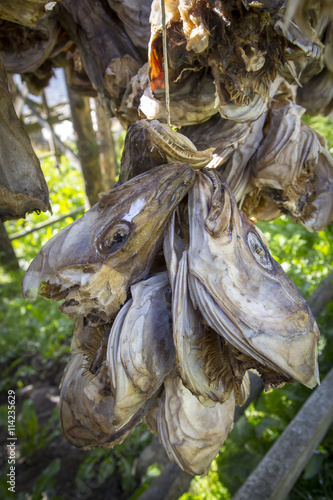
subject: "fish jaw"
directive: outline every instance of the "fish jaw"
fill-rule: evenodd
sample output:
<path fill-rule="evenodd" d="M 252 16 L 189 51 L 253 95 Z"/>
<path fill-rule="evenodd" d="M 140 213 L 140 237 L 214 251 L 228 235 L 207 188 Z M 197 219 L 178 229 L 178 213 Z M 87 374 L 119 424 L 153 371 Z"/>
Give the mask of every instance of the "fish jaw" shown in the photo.
<path fill-rule="evenodd" d="M 210 295 L 209 301 L 218 318 L 212 328 L 219 328 L 222 335 L 227 335 L 227 340 L 238 349 L 255 358 L 261 363 L 309 386 L 318 382 L 317 343 L 319 336 L 318 328 L 310 310 L 300 292 L 281 267 L 270 255 L 258 231 L 245 215 L 239 212 L 231 192 L 224 186 L 224 202 L 229 215 L 226 217 L 222 209 L 213 225 L 212 211 L 213 184 L 205 174 L 197 173 L 198 179 L 189 195 L 190 234 L 189 261 L 189 269 L 193 278 L 197 280 L 203 288 L 196 285 L 198 297 L 205 292 Z M 216 185 L 221 187 L 224 182 L 218 179 L 218 174 L 214 173 Z M 220 232 L 220 227 L 225 227 L 224 231 Z M 200 241 L 200 249 L 195 243 Z"/>
<path fill-rule="evenodd" d="M 259 352 L 273 352 L 276 365 L 286 374 L 311 389 L 320 384 L 319 371 L 317 357 L 317 340 L 319 337 L 319 329 L 314 321 L 314 325 L 302 326 L 307 323 L 305 318 L 300 318 L 294 317 L 292 321 L 300 323 L 299 329 L 292 332 L 292 338 L 284 341 L 269 333 L 263 332 L 259 332 L 251 341 L 252 346 Z"/>
<path fill-rule="evenodd" d="M 40 281 L 46 282 L 41 294 L 54 300 L 65 298 L 67 303 L 62 305 L 62 310 L 71 317 L 100 312 L 102 319 L 107 320 L 111 318 L 122 303 L 131 284 L 144 278 L 148 273 L 153 260 L 161 248 L 163 235 L 168 220 L 173 210 L 185 195 L 194 181 L 195 173 L 188 165 L 174 163 L 158 167 L 133 179 L 109 192 L 80 219 L 61 231 L 45 245 L 31 264 L 23 281 L 22 290 L 24 297 L 32 299 L 36 297 Z"/>
<path fill-rule="evenodd" d="M 149 129 L 151 136 L 152 143 L 160 146 L 169 161 L 179 161 L 188 164 L 193 168 L 201 169 L 212 160 L 214 148 L 210 148 L 199 152 L 190 139 L 180 133 L 175 131 L 166 125 L 156 120 L 149 122 L 145 120 L 142 120 Z"/>

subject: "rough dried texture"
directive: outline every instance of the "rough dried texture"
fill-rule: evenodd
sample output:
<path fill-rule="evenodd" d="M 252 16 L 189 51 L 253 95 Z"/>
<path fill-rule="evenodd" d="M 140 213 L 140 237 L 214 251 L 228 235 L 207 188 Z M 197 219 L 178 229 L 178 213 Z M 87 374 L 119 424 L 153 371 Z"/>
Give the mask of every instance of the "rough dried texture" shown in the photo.
<path fill-rule="evenodd" d="M 118 314 L 111 332 L 108 345 L 107 360 L 115 402 L 114 407 L 114 424 L 117 428 L 127 423 L 146 401 L 159 391 L 161 385 L 174 366 L 174 348 L 172 340 L 171 309 L 171 301 L 168 274 L 164 272 L 154 276 L 131 287 L 132 299 L 124 305 Z"/>
<path fill-rule="evenodd" d="M 332 203 L 333 179 L 333 160 L 327 149 L 325 139 L 318 134 L 307 125 L 301 122 L 300 118 L 305 110 L 289 101 L 275 101 L 272 106 L 265 126 L 266 134 L 255 154 L 250 161 L 249 166 L 252 176 L 252 183 L 258 189 L 257 194 L 263 193 L 265 197 L 271 199 L 281 212 L 288 213 L 295 221 L 300 223 L 311 231 L 318 231 L 330 224 L 333 218 Z M 257 213 L 254 203 L 256 197 L 252 196 L 251 201 L 247 201 L 246 206 L 249 214 L 258 218 L 262 218 L 261 207 Z M 261 202 L 260 195 L 256 199 Z"/>
<path fill-rule="evenodd" d="M 28 27 L 35 27 L 40 18 L 44 16 L 46 12 L 45 6 L 49 3 L 49 0 L 2 0 L 0 7 L 0 18 L 15 23 Z"/>
<path fill-rule="evenodd" d="M 207 170 L 206 173 L 197 173 L 197 180 L 189 194 L 190 247 L 188 257 L 190 290 L 194 306 L 199 308 L 206 322 L 238 350 L 275 372 L 282 374 L 282 380 L 295 379 L 309 387 L 314 387 L 319 381 L 317 358 L 317 341 L 319 337 L 318 328 L 309 308 L 299 291 L 280 266 L 270 255 L 259 231 L 237 207 L 235 200 L 230 190 L 216 172 Z"/>
<path fill-rule="evenodd" d="M 108 448 L 122 442 L 135 426 L 140 422 L 148 408 L 141 408 L 128 424 L 117 430 L 113 427 L 112 418 L 114 399 L 109 390 L 107 378 L 105 373 L 85 378 L 84 357 L 78 353 L 73 355 L 68 364 L 61 384 L 60 397 L 60 419 L 64 435 L 71 444 L 82 449 L 90 449 L 98 446 Z"/>
<path fill-rule="evenodd" d="M 198 151 L 195 146 L 188 138 L 156 120 L 149 122 L 146 120 L 140 120 L 130 127 L 126 136 L 124 148 L 121 163 L 121 171 L 119 179 L 120 183 L 123 183 L 137 175 L 149 170 L 155 166 L 171 162 L 182 162 L 189 165 L 193 168 L 201 168 L 209 163 L 212 159 L 213 147 L 203 151 Z"/>
<path fill-rule="evenodd" d="M 66 31 L 78 47 L 84 68 L 92 83 L 106 107 L 111 106 L 114 112 L 121 101 L 121 97 L 129 81 L 137 72 L 144 61 L 125 32 L 121 28 L 114 13 L 104 8 L 102 1 L 98 0 L 92 3 L 88 0 L 62 0 L 59 10 L 59 20 Z"/>
<path fill-rule="evenodd" d="M 176 212 L 174 212 L 167 226 L 164 239 L 163 247 L 163 251 L 169 276 L 172 291 L 174 292 L 175 287 L 175 283 L 178 271 L 179 263 L 185 250 L 189 243 L 188 239 L 185 240 L 180 233 L 179 229 L 178 224 L 176 224 Z M 179 222 L 178 217 L 177 218 L 177 223 Z"/>
<path fill-rule="evenodd" d="M 199 311 L 194 309 L 188 287 L 188 274 L 187 253 L 185 249 L 189 243 L 186 234 L 182 234 L 181 225 L 185 217 L 178 213 L 176 219 L 175 212 L 167 227 L 163 249 L 173 293 L 172 305 L 173 321 L 173 336 L 176 352 L 176 358 L 177 372 L 186 388 L 196 395 L 201 403 L 206 406 L 211 406 L 212 402 L 223 402 L 233 393 L 238 405 L 244 404 L 248 396 L 249 384 L 246 369 L 254 367 L 253 361 L 251 366 L 246 362 L 239 363 L 231 349 L 222 338 L 205 324 Z"/>
<path fill-rule="evenodd" d="M 211 2 L 178 0 L 166 3 L 169 79 L 171 102 L 178 99 L 185 89 L 195 97 L 199 98 L 201 86 L 213 79 L 216 89 L 217 99 L 212 95 L 215 110 L 219 111 L 222 117 L 240 122 L 248 122 L 258 119 L 268 108 L 270 99 L 274 96 L 280 81 L 279 70 L 293 82 L 311 65 L 312 71 L 320 72 L 323 66 L 323 46 L 316 31 L 312 30 L 310 37 L 304 36 L 295 24 L 286 26 L 280 8 L 280 4 L 272 8 L 260 3 L 245 4 L 243 8 L 239 2 Z M 159 1 L 155 0 L 152 5 L 151 24 L 151 37 L 149 45 L 149 73 L 152 90 L 156 99 L 163 101 L 165 92 L 165 81 L 163 64 L 161 15 Z M 162 117 L 157 106 L 151 106 L 149 118 Z M 185 116 L 180 124 L 184 125 L 186 120 Z"/>
<path fill-rule="evenodd" d="M 261 143 L 251 161 L 251 166 L 253 181 L 256 187 L 267 185 L 273 188 L 280 189 L 286 188 L 295 178 L 299 177 L 299 172 L 302 167 L 299 161 L 299 147 L 301 124 L 301 117 L 305 109 L 289 101 L 280 100 L 272 103 L 272 106 L 267 118 L 266 127 L 266 133 L 264 139 Z"/>
<path fill-rule="evenodd" d="M 314 115 L 321 114 L 326 116 L 333 110 L 333 73 L 326 68 L 319 74 L 315 76 L 301 87 L 297 92 L 297 103 L 304 107 L 309 114 Z"/>
<path fill-rule="evenodd" d="M 176 463 L 184 470 L 192 474 L 204 474 L 208 473 L 211 463 L 221 448 L 233 425 L 235 403 L 233 395 L 223 404 L 217 403 L 210 407 L 203 406 L 198 400 L 182 383 L 174 371 L 164 382 L 164 389 L 158 411 L 158 430 L 160 439 L 170 459 Z"/>
<path fill-rule="evenodd" d="M 302 84 L 312 76 L 319 73 L 323 69 L 324 63 L 324 46 L 320 39 L 321 31 L 324 29 L 328 19 L 327 15 L 322 21 L 316 17 L 315 8 L 304 16 L 304 24 L 301 20 L 302 12 L 294 22 L 289 23 L 284 16 L 278 16 L 274 27 L 277 33 L 286 40 L 288 44 L 288 48 L 285 53 L 285 65 L 280 70 L 281 74 L 291 83 L 296 82 Z"/>
<path fill-rule="evenodd" d="M 38 23 L 34 29 L 18 26 L 13 23 L 6 21 L 0 21 L 1 34 L 0 37 L 0 49 L 3 59 L 6 71 L 14 73 L 25 73 L 34 72 L 52 53 L 57 43 L 61 28 L 57 20 L 56 16 L 53 12 L 45 15 Z"/>
<path fill-rule="evenodd" d="M 237 203 L 241 202 L 247 194 L 252 190 L 251 177 L 251 166 L 248 164 L 250 159 L 257 149 L 263 137 L 263 129 L 266 117 L 266 112 L 259 118 L 249 125 L 248 124 L 249 135 L 248 139 L 237 147 L 228 161 L 220 166 L 218 163 L 217 169 L 223 176 L 234 195 Z M 213 156 L 218 156 L 215 151 Z"/>
<path fill-rule="evenodd" d="M 124 25 L 125 30 L 127 34 L 132 41 L 135 47 L 140 48 L 146 54 L 148 44 L 150 35 L 150 30 L 149 19 L 152 0 L 107 0 L 110 7 L 113 11 L 115 11 Z"/>
<path fill-rule="evenodd" d="M 30 266 L 23 281 L 23 295 L 28 298 L 34 298 L 37 294 L 40 281 L 46 282 L 40 294 L 54 300 L 67 299 L 60 309 L 71 317 L 95 314 L 105 321 L 111 320 L 125 301 L 130 285 L 145 278 L 155 257 L 161 248 L 164 230 L 171 213 L 187 192 L 195 177 L 194 171 L 190 167 L 183 164 L 167 164 L 135 178 L 103 195 L 100 201 L 81 218 L 62 230 L 43 247 Z"/>
<path fill-rule="evenodd" d="M 39 161 L 34 152 L 27 134 L 15 112 L 12 102 L 12 97 L 8 89 L 8 83 L 6 73 L 0 56 L 0 97 L 1 107 L 0 132 L 0 216 L 2 220 L 14 219 L 18 218 L 25 217 L 26 213 L 34 211 L 44 211 L 51 210 L 48 195 L 48 190 L 40 165 Z"/>
<path fill-rule="evenodd" d="M 188 88 L 182 87 L 184 93 L 177 97 L 177 95 L 172 96 L 170 103 L 170 118 L 172 126 L 181 126 L 197 124 L 204 122 L 216 113 L 215 100 L 215 87 L 212 79 L 206 79 L 199 85 L 196 93 L 193 93 L 192 85 Z M 150 88 L 146 88 L 140 100 L 139 112 L 150 120 L 157 119 L 166 123 L 167 119 L 165 101 L 155 98 Z"/>
<path fill-rule="evenodd" d="M 230 120 L 223 119 L 219 114 L 217 114 L 204 123 L 181 128 L 182 134 L 190 138 L 197 148 L 199 150 L 203 150 L 209 147 L 215 148 L 214 155 L 218 157 L 219 161 L 218 166 L 223 165 L 233 154 L 235 150 L 243 145 L 250 137 L 252 126 L 247 123 L 240 123 Z"/>
<path fill-rule="evenodd" d="M 212 343 L 210 333 L 206 331 L 200 313 L 194 309 L 189 293 L 187 281 L 188 268 L 187 267 L 187 252 L 184 252 L 179 264 L 173 292 L 173 334 L 175 347 L 178 372 L 184 385 L 192 394 L 196 395 L 201 403 L 210 405 L 212 401 L 221 403 L 230 397 L 233 386 L 229 386 L 227 392 L 223 377 L 211 372 L 208 363 L 204 363 L 203 356 L 205 345 Z M 223 346 L 219 343 L 218 335 L 214 334 L 212 350 L 214 354 L 214 361 L 217 359 L 218 369 L 222 369 L 223 352 Z"/>
<path fill-rule="evenodd" d="M 260 189 L 254 189 L 248 194 L 247 194 L 242 202 L 241 208 L 244 213 L 249 217 L 254 220 L 264 221 L 268 222 L 280 217 L 283 213 L 280 209 L 274 202 L 271 197 Z"/>

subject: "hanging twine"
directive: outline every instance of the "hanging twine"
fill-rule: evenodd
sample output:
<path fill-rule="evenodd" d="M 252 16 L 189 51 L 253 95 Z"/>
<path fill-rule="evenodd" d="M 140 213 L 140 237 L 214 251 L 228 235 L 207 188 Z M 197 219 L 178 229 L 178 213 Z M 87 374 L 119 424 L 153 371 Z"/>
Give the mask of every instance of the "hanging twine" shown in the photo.
<path fill-rule="evenodd" d="M 161 9 L 162 15 L 162 32 L 163 54 L 164 77 L 165 87 L 165 93 L 166 109 L 167 123 L 169 127 L 171 127 L 170 114 L 170 103 L 169 80 L 168 61 L 167 46 L 166 25 L 165 2 L 164 0 L 160 0 Z"/>

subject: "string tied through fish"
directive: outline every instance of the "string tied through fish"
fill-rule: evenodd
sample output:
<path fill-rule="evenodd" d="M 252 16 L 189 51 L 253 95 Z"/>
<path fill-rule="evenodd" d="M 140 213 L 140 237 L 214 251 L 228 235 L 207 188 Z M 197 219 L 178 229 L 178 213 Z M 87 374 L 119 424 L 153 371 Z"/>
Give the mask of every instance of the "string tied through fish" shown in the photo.
<path fill-rule="evenodd" d="M 171 128 L 170 109 L 170 100 L 169 77 L 168 59 L 167 44 L 166 23 L 165 4 L 165 0 L 160 0 L 161 9 L 162 15 L 162 36 L 163 58 L 164 73 L 165 89 L 166 115 L 167 121 L 167 125 Z"/>

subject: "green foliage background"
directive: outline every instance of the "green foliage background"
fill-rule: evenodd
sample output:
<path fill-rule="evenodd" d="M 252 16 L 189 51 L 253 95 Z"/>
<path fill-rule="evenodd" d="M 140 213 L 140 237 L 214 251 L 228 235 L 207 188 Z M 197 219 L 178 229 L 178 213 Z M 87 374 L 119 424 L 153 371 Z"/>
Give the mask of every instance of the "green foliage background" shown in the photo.
<path fill-rule="evenodd" d="M 0 391 L 3 395 L 9 389 L 20 390 L 34 380 L 42 380 L 48 377 L 51 365 L 68 361 L 73 322 L 57 310 L 58 304 L 46 301 L 40 297 L 32 304 L 21 299 L 20 288 L 25 269 L 39 250 L 53 235 L 74 220 L 70 217 L 12 242 L 22 269 L 16 272 L 0 271 L 0 367 L 2 372 Z M 295 415 L 312 391 L 298 384 L 293 384 L 260 396 L 258 400 L 249 407 L 240 419 L 214 462 L 207 477 L 194 477 L 189 491 L 180 500 L 201 500 L 229 499 L 251 472 Z M 305 297 L 309 296 L 324 277 L 332 271 L 333 230 L 329 228 L 316 234 L 309 233 L 302 227 L 293 223 L 285 216 L 273 222 L 258 224 L 267 237 L 271 252 L 300 289 Z M 76 480 L 79 489 L 84 496 L 84 478 L 98 476 L 98 481 L 102 482 L 115 471 L 121 475 L 124 489 L 133 500 L 139 496 L 160 472 L 160 468 L 156 466 L 151 467 L 140 486 L 132 475 L 134 459 L 150 440 L 150 435 L 142 424 L 124 443 L 113 450 L 95 450 L 87 453 L 79 468 Z M 324 500 L 333 498 L 333 432 L 331 429 L 314 454 L 301 477 L 289 496 L 290 500 L 315 498 Z M 63 156 L 60 171 L 55 168 L 53 160 L 50 156 L 42 161 L 42 166 L 49 188 L 52 207 L 54 215 L 65 213 L 84 204 L 84 193 L 82 177 Z M 18 425 L 20 459 L 27 461 L 61 433 L 56 410 L 45 427 L 39 427 L 35 410 L 31 401 L 25 401 L 21 407 Z M 318 319 L 321 335 L 319 346 L 321 377 L 325 375 L 333 365 L 333 326 L 331 321 L 333 309 L 333 304 L 329 304 Z M 39 499 L 46 488 L 51 491 L 49 498 L 57 499 L 52 494 L 52 487 L 60 470 L 59 458 L 48 465 L 35 483 L 34 490 L 17 496 L 19 500 L 28 498 Z M 333 151 L 333 121 L 328 118 L 312 118 L 306 117 L 306 121 L 327 138 L 329 148 Z M 48 219 L 48 214 L 30 214 L 25 220 L 5 223 L 9 234 L 32 227 L 40 221 Z M 0 410 L 0 424 L 6 425 L 6 407 L 2 406 Z M 11 498 L 4 485 L 0 486 L 0 498 Z"/>

